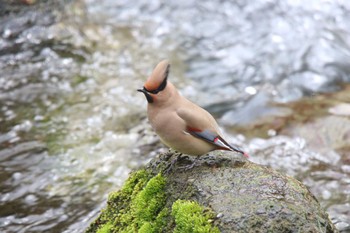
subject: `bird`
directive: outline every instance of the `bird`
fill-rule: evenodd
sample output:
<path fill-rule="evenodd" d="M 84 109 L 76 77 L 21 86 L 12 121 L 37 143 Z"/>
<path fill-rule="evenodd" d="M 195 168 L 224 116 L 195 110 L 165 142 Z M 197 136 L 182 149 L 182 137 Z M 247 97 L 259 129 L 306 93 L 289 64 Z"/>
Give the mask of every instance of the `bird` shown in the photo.
<path fill-rule="evenodd" d="M 214 150 L 224 150 L 237 152 L 248 158 L 248 154 L 244 152 L 236 146 L 230 145 L 221 135 L 218 124 L 214 118 L 209 112 L 182 96 L 175 87 L 168 79 L 170 68 L 170 64 L 168 60 L 162 60 L 155 68 L 144 84 L 144 87 L 136 90 L 143 93 L 148 103 L 147 108 L 148 119 L 152 127 L 160 139 L 162 143 L 178 152 L 189 155 L 203 155 Z"/>

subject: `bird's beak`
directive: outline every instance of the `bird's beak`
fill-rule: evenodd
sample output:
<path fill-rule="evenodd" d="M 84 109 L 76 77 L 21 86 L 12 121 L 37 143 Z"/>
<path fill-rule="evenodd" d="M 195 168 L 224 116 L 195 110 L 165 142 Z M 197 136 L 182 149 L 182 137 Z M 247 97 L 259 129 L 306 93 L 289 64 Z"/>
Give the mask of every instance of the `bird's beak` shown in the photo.
<path fill-rule="evenodd" d="M 145 88 L 141 88 L 143 89 L 137 89 L 137 91 L 142 92 L 145 96 L 147 100 L 148 103 L 152 103 L 153 101 L 153 97 L 149 94 Z"/>
<path fill-rule="evenodd" d="M 147 92 L 145 89 L 138 89 L 136 90 L 143 93 Z"/>

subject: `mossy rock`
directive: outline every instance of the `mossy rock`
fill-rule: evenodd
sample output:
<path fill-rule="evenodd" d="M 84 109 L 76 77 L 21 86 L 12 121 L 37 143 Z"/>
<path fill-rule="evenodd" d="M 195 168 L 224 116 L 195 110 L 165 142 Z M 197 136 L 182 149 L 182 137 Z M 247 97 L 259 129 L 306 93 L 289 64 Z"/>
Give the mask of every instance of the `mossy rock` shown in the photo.
<path fill-rule="evenodd" d="M 145 168 L 133 173 L 120 191 L 110 194 L 107 206 L 86 231 L 103 233 L 112 232 L 199 232 L 307 232 L 328 233 L 337 231 L 325 212 L 321 207 L 316 199 L 305 186 L 295 179 L 281 174 L 269 168 L 261 166 L 240 158 L 234 158 L 233 153 L 220 153 L 196 157 L 174 154 L 170 152 L 161 155 L 151 161 Z"/>

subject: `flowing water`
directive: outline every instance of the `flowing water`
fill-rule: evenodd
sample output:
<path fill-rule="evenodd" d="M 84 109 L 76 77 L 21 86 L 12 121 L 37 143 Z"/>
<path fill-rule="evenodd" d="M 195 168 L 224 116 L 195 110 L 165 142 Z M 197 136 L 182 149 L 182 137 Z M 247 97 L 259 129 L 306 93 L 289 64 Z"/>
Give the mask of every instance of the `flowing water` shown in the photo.
<path fill-rule="evenodd" d="M 332 220 L 341 232 L 350 232 L 350 85 L 350 13 L 350 3 L 344 0 L 332 1 L 318 0 L 306 1 L 219 1 L 135 1 L 89 0 L 31 1 L 1 0 L 0 8 L 0 232 L 82 232 L 103 206 L 109 192 L 121 186 L 131 170 L 139 168 L 158 153 L 165 150 L 151 129 L 146 118 L 146 100 L 137 92 L 158 61 L 168 57 L 172 65 L 170 79 L 182 93 L 214 114 L 222 126 L 229 141 L 240 145 L 249 152 L 252 161 L 269 166 L 295 177 L 307 185 L 328 212 Z"/>

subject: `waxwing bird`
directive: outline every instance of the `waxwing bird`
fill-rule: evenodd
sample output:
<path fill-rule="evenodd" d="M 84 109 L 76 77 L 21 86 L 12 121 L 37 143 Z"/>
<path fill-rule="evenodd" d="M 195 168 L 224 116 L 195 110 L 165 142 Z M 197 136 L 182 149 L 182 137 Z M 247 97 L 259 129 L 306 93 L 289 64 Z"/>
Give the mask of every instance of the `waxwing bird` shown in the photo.
<path fill-rule="evenodd" d="M 157 65 L 145 83 L 142 89 L 137 89 L 144 94 L 147 100 L 148 104 L 147 110 L 149 122 L 164 144 L 169 147 L 181 153 L 192 155 L 202 155 L 214 150 L 225 150 L 238 152 L 247 157 L 247 154 L 235 146 L 231 145 L 224 140 L 220 134 L 218 125 L 212 115 L 202 108 L 181 96 L 173 84 L 168 81 L 168 77 L 170 69 L 170 65 L 168 61 L 164 60 Z"/>

